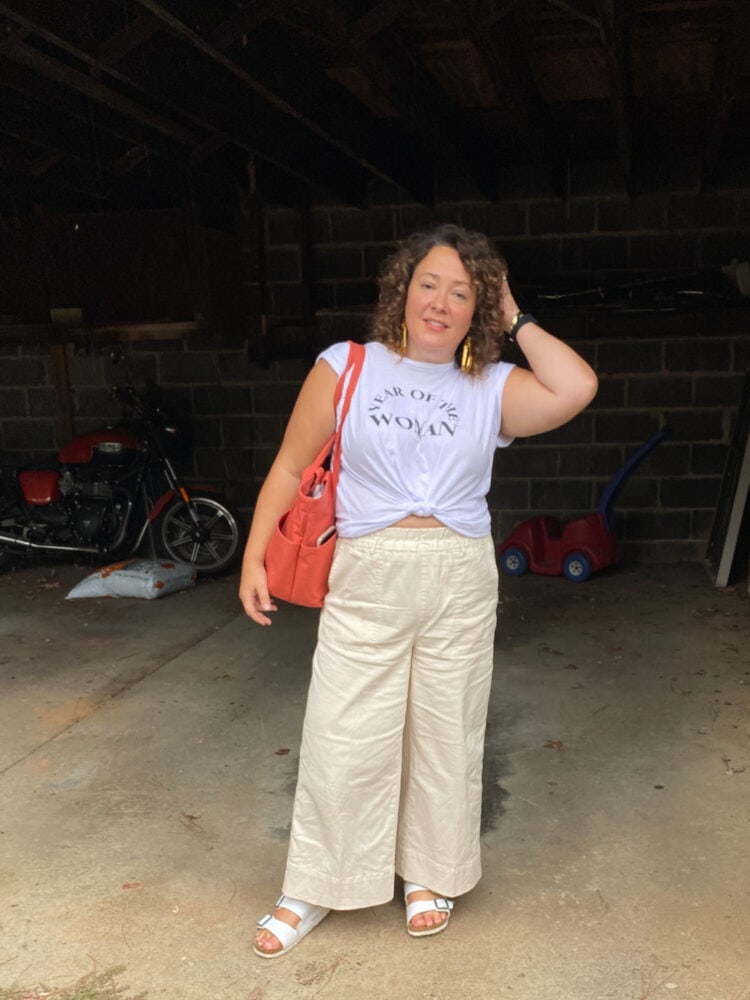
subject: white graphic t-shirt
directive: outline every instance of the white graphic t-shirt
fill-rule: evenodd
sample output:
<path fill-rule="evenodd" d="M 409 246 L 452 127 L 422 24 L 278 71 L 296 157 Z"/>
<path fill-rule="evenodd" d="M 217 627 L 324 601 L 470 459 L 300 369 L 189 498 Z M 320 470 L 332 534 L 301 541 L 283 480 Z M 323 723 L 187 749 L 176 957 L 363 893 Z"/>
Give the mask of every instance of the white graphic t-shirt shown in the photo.
<path fill-rule="evenodd" d="M 513 365 L 503 362 L 488 365 L 480 377 L 464 376 L 453 362 L 442 364 L 418 362 L 402 357 L 378 342 L 367 343 L 365 361 L 344 426 L 342 438 L 342 460 L 337 495 L 337 532 L 343 537 L 357 537 L 387 527 L 408 515 L 435 516 L 449 528 L 467 537 L 480 538 L 490 533 L 490 517 L 485 496 L 489 492 L 495 448 L 508 446 L 512 439 L 500 434 L 501 402 L 504 385 Z M 336 343 L 319 354 L 338 375 L 345 368 L 349 344 Z"/>

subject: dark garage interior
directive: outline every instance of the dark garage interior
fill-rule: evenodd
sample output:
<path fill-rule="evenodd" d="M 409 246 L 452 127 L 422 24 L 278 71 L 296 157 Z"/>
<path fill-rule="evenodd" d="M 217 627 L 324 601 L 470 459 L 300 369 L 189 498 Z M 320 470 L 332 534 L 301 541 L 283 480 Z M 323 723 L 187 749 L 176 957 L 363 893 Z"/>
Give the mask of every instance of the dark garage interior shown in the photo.
<path fill-rule="evenodd" d="M 0 729 L 12 734 L 0 759 L 4 894 L 0 915 L 0 997 L 75 1000 L 89 993 L 44 992 L 116 966 L 109 979 L 166 1000 L 287 1000 L 318 995 L 483 1000 L 747 1000 L 747 782 L 750 778 L 748 564 L 750 528 L 750 2 L 732 0 L 0 0 L 0 451 L 41 465 L 74 437 L 120 419 L 113 384 L 154 382 L 193 428 L 187 476 L 215 486 L 248 520 L 302 380 L 322 348 L 338 340 L 365 338 L 380 265 L 401 237 L 440 221 L 486 232 L 507 259 L 518 303 L 588 359 L 600 377 L 598 397 L 569 425 L 498 452 L 489 500 L 497 542 L 522 520 L 544 512 L 567 520 L 593 511 L 613 474 L 656 433 L 668 432 L 623 486 L 614 511 L 624 562 L 584 585 L 532 575 L 503 581 L 498 680 L 487 733 L 487 875 L 428 960 L 406 946 L 389 912 L 334 916 L 280 969 L 257 971 L 247 947 L 253 925 L 278 893 L 315 619 L 309 609 L 287 608 L 284 626 L 260 631 L 240 616 L 231 574 L 155 603 L 62 600 L 88 568 L 53 565 L 0 574 L 4 650 Z"/>
<path fill-rule="evenodd" d="M 2 48 L 0 349 L 3 361 L 0 448 L 43 453 L 119 414 L 108 388 L 114 380 L 153 378 L 196 422 L 195 473 L 228 487 L 238 507 L 249 511 L 301 379 L 323 345 L 363 334 L 380 263 L 398 238 L 434 221 L 454 221 L 487 233 L 508 259 L 520 301 L 590 358 L 602 380 L 599 395 L 586 414 L 561 431 L 516 447 L 496 474 L 490 501 L 499 538 L 524 516 L 547 510 L 565 516 L 592 510 L 606 481 L 641 444 L 664 426 L 672 433 L 633 477 L 618 503 L 618 527 L 632 556 L 669 561 L 705 558 L 750 354 L 748 333 L 750 197 L 750 11 L 745 3 L 716 0 L 569 3 L 546 0 L 418 3 L 240 2 L 43 2 L 2 4 Z"/>

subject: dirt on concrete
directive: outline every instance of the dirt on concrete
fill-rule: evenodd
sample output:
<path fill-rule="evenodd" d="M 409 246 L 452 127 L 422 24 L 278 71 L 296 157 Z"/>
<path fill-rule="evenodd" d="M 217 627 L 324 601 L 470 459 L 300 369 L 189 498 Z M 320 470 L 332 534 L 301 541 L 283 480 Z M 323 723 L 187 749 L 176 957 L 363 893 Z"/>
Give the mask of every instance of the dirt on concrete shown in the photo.
<path fill-rule="evenodd" d="M 555 1000 L 749 1000 L 750 908 L 750 606 L 746 586 L 717 590 L 702 565 L 622 566 L 580 584 L 532 575 L 503 581 L 485 769 L 483 880 L 457 904 L 447 932 L 421 942 L 407 937 L 399 899 L 379 908 L 331 915 L 287 957 L 270 962 L 254 957 L 249 947 L 253 926 L 279 894 L 317 612 L 284 606 L 270 629 L 259 629 L 239 612 L 236 576 L 213 581 L 155 601 L 98 599 L 65 601 L 65 593 L 88 572 L 77 567 L 33 568 L 0 577 L 0 989 L 71 984 L 93 968 L 126 967 L 120 979 L 132 992 L 170 1000 L 291 1000 L 318 997 Z"/>

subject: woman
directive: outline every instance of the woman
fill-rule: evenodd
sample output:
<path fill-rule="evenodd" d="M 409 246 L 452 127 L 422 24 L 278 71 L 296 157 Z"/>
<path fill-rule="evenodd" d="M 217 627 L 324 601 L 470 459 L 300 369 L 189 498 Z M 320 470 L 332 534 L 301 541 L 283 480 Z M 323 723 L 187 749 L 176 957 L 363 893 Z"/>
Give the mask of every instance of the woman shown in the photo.
<path fill-rule="evenodd" d="M 404 879 L 407 931 L 415 937 L 445 930 L 456 897 L 474 887 L 481 873 L 479 840 L 483 743 L 492 670 L 498 579 L 487 498 L 495 447 L 555 428 L 579 413 L 596 394 L 597 376 L 582 358 L 520 311 L 508 285 L 506 264 L 483 235 L 447 224 L 409 238 L 385 264 L 363 368 L 344 427 L 337 504 L 338 540 L 320 624 L 302 739 L 299 772 L 283 895 L 259 924 L 253 951 L 266 958 L 284 955 L 332 909 L 352 909 L 385 903 L 393 896 L 394 872 Z M 248 615 L 261 625 L 272 624 L 267 612 L 276 610 L 265 579 L 264 552 L 276 522 L 293 501 L 302 473 L 335 428 L 334 389 L 346 362 L 347 344 L 336 344 L 323 352 L 302 387 L 277 457 L 260 492 L 243 562 L 239 596 Z M 530 370 L 499 361 L 504 334 L 516 339 Z"/>

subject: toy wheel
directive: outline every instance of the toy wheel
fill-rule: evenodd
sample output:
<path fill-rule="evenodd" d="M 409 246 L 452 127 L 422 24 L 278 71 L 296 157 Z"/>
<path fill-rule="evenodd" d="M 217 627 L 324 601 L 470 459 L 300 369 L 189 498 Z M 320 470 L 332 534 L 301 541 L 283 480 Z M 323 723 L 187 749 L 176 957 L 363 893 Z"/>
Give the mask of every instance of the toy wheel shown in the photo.
<path fill-rule="evenodd" d="M 579 552 L 572 552 L 565 557 L 563 564 L 563 574 L 569 580 L 575 582 L 583 582 L 591 576 L 592 569 L 590 560 L 583 554 Z"/>
<path fill-rule="evenodd" d="M 509 548 L 504 551 L 500 558 L 500 565 L 503 572 L 511 576 L 520 576 L 526 573 L 528 569 L 528 558 L 525 552 L 519 548 Z"/>

